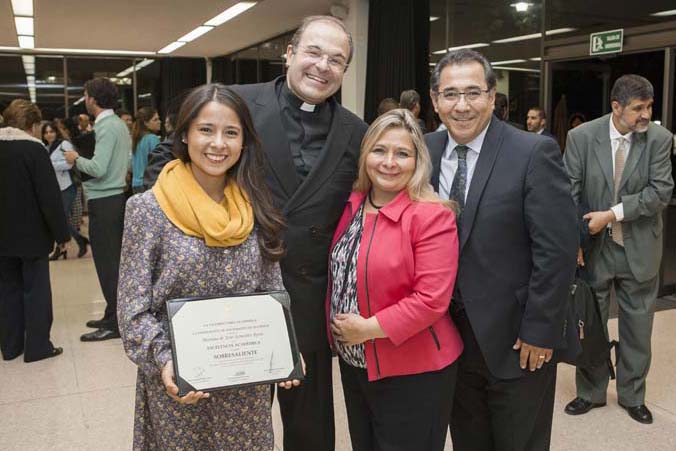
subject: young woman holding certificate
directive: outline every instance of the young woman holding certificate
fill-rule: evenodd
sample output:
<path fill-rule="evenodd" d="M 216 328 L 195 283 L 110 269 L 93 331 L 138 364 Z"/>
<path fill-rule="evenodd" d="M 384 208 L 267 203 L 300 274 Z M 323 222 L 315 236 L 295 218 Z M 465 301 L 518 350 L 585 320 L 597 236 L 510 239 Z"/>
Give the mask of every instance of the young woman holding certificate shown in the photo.
<path fill-rule="evenodd" d="M 178 158 L 165 166 L 152 190 L 131 198 L 127 204 L 120 270 L 118 313 L 122 338 L 127 354 L 138 366 L 133 449 L 149 450 L 197 449 L 201 450 L 222 449 L 270 450 L 274 447 L 270 406 L 270 389 L 267 385 L 228 389 L 211 393 L 193 392 L 179 398 L 174 375 L 166 301 L 174 298 L 221 296 L 283 289 L 278 260 L 285 254 L 280 234 L 284 221 L 275 210 L 263 179 L 264 161 L 248 109 L 240 97 L 223 85 L 213 84 L 195 88 L 185 99 L 178 114 L 174 152 Z M 279 384 L 290 389 L 295 382 Z"/>
<path fill-rule="evenodd" d="M 458 264 L 458 241 L 455 218 L 451 203 L 438 198 L 430 185 L 431 161 L 420 130 L 413 115 L 407 110 L 397 109 L 381 115 L 369 128 L 362 142 L 357 181 L 335 233 L 330 258 L 330 287 L 327 297 L 327 316 L 330 323 L 329 341 L 338 354 L 353 450 L 443 451 L 450 416 L 457 368 L 455 362 L 464 347 L 448 312 Z"/>

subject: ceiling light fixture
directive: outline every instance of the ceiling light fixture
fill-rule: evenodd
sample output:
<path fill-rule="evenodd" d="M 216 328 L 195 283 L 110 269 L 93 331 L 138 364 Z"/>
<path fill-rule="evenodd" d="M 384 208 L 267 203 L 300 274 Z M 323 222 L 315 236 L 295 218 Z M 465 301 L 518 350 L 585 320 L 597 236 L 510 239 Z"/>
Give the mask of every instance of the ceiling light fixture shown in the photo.
<path fill-rule="evenodd" d="M 19 35 L 18 38 L 19 43 L 19 47 L 25 49 L 32 49 L 35 47 L 34 42 L 34 37 L 32 36 L 23 36 Z"/>
<path fill-rule="evenodd" d="M 495 40 L 492 41 L 492 43 L 507 43 L 520 41 L 534 39 L 538 39 L 542 37 L 542 33 L 534 33 L 532 34 L 524 35 L 507 38 Z M 546 30 L 546 36 L 560 34 L 570 32 L 576 30 L 575 28 L 558 28 L 560 29 Z"/>
<path fill-rule="evenodd" d="M 11 0 L 12 8 L 15 16 L 33 16 L 33 0 Z"/>
<path fill-rule="evenodd" d="M 188 43 L 210 31 L 215 27 L 209 26 L 199 26 L 190 32 L 181 37 L 176 41 Z"/>
<path fill-rule="evenodd" d="M 669 16 L 676 15 L 676 9 L 672 10 L 667 10 L 654 13 L 650 14 L 651 16 L 658 17 L 664 17 Z"/>
<path fill-rule="evenodd" d="M 217 27 L 239 15 L 251 8 L 257 4 L 254 0 L 249 2 L 240 2 L 227 9 L 221 13 L 209 20 L 204 25 L 208 26 Z"/>
<path fill-rule="evenodd" d="M 512 60 L 507 60 L 494 62 L 490 62 L 493 67 L 500 65 L 513 64 L 519 63 L 523 63 L 527 61 L 524 59 L 514 59 Z"/>
<path fill-rule="evenodd" d="M 514 71 L 518 72 L 539 73 L 540 73 L 540 70 L 535 69 L 523 68 L 516 67 L 500 66 L 493 66 L 493 69 L 496 70 Z"/>
<path fill-rule="evenodd" d="M 176 41 L 172 43 L 157 51 L 159 52 L 156 53 L 162 54 L 166 54 L 170 53 L 183 46 L 187 43 L 183 42 L 180 42 Z"/>
<path fill-rule="evenodd" d="M 22 17 L 18 16 L 14 18 L 16 27 L 17 35 L 25 35 L 34 36 L 34 26 L 33 17 Z"/>
<path fill-rule="evenodd" d="M 470 44 L 452 47 L 451 47 L 446 50 L 442 50 L 434 51 L 433 54 L 437 54 L 438 55 L 447 53 L 447 52 L 456 50 L 461 49 L 469 49 L 485 47 L 489 46 L 491 44 L 485 43 L 476 43 L 474 44 Z"/>
<path fill-rule="evenodd" d="M 151 56 L 155 55 L 155 52 L 120 50 L 87 49 L 58 48 L 36 48 L 35 51 L 39 51 L 41 53 L 65 53 L 86 54 L 109 55 L 147 56 Z"/>
<path fill-rule="evenodd" d="M 151 59 L 145 59 L 135 65 L 133 65 L 118 73 L 116 77 L 125 77 L 129 74 L 133 72 L 134 70 L 138 71 L 142 68 L 147 66 L 153 63 L 155 61 Z"/>
<path fill-rule="evenodd" d="M 510 6 L 515 8 L 517 12 L 527 12 L 529 8 L 532 4 L 527 2 L 521 1 L 516 3 L 510 4 Z"/>
<path fill-rule="evenodd" d="M 226 22 L 243 13 L 257 4 L 259 2 L 253 1 L 249 1 L 245 2 L 240 2 L 230 7 L 193 30 L 170 44 L 159 50 L 157 53 L 162 54 L 167 54 L 173 52 L 187 43 L 192 41 L 210 31 L 214 28 L 221 25 Z"/>
<path fill-rule="evenodd" d="M 440 17 L 436 16 L 430 16 L 429 18 L 429 22 L 434 22 L 440 19 Z"/>

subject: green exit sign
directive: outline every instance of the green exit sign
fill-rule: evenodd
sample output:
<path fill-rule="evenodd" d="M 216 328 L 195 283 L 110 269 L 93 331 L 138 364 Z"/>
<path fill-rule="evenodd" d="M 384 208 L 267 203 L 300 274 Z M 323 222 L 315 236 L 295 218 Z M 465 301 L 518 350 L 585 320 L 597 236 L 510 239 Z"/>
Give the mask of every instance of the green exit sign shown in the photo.
<path fill-rule="evenodd" d="M 623 29 L 614 30 L 595 33 L 590 34 L 590 55 L 598 55 L 621 52 L 623 47 Z"/>

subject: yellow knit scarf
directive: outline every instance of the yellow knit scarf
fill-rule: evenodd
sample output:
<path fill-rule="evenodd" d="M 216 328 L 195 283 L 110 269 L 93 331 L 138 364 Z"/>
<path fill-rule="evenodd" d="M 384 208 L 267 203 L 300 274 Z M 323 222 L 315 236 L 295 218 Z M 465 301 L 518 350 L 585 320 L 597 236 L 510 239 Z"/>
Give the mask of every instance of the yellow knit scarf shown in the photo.
<path fill-rule="evenodd" d="M 231 176 L 224 190 L 225 198 L 220 204 L 216 202 L 206 193 L 193 176 L 190 166 L 177 159 L 170 162 L 163 168 L 152 190 L 162 210 L 172 223 L 187 235 L 204 239 L 207 246 L 220 247 L 226 247 L 238 245 L 245 241 L 253 229 L 254 217 L 251 205 L 247 196 Z"/>

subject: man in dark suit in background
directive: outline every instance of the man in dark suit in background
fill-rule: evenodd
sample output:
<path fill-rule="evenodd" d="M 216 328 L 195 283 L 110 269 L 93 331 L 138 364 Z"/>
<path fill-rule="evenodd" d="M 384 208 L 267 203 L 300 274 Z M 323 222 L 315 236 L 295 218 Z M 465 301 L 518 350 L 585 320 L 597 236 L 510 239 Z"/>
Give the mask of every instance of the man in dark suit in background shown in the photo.
<path fill-rule="evenodd" d="M 334 449 L 334 424 L 332 382 L 332 357 L 327 338 L 325 312 L 329 249 L 332 236 L 355 179 L 360 145 L 367 127 L 363 121 L 337 103 L 333 96 L 340 87 L 353 53 L 352 39 L 341 22 L 333 17 L 313 16 L 305 19 L 287 49 L 287 75 L 267 83 L 232 87 L 247 103 L 268 161 L 267 180 L 276 205 L 286 217 L 288 228 L 284 237 L 289 252 L 281 264 L 284 284 L 291 297 L 291 309 L 300 348 L 307 365 L 307 376 L 303 384 L 294 390 L 278 392 L 284 430 L 284 449 L 288 451 L 330 451 Z M 164 164 L 173 157 L 167 145 L 152 153 L 146 180 L 151 182 Z"/>
<path fill-rule="evenodd" d="M 653 99 L 653 87 L 647 79 L 636 75 L 624 75 L 616 81 L 611 92 L 612 112 L 571 130 L 568 135 L 564 160 L 572 182 L 573 195 L 576 202 L 588 205 L 592 211 L 585 215 L 592 238 L 584 257 L 586 269 L 599 306 L 604 326 L 608 318 L 611 285 L 615 287 L 618 309 L 620 342 L 617 365 L 617 385 L 618 401 L 635 421 L 647 424 L 652 423 L 652 414 L 645 404 L 646 379 L 651 359 L 651 333 L 658 287 L 658 273 L 661 261 L 663 237 L 662 211 L 668 204 L 674 186 L 670 158 L 673 142 L 671 132 L 651 122 Z M 609 371 L 604 365 L 597 368 L 576 369 L 577 397 L 566 406 L 565 413 L 579 415 L 606 404 Z"/>
<path fill-rule="evenodd" d="M 431 80 L 431 96 L 435 108 L 448 130 L 425 135 L 433 162 L 432 184 L 441 197 L 455 199 L 461 208 L 458 221 L 460 249 L 459 269 L 450 311 L 464 341 L 465 349 L 459 361 L 459 370 L 450 428 L 455 450 L 489 450 L 493 449 L 544 450 L 549 448 L 554 400 L 558 349 L 573 351 L 579 347 L 572 327 L 566 327 L 568 291 L 574 275 L 578 238 L 576 213 L 559 148 L 553 140 L 518 130 L 493 117 L 496 78 L 488 60 L 473 50 L 463 49 L 447 53 L 435 67 Z"/>
<path fill-rule="evenodd" d="M 537 106 L 533 106 L 528 110 L 526 123 L 528 131 L 534 133 L 549 137 L 555 139 L 553 134 L 546 130 L 546 116 L 544 111 L 541 107 Z"/>

